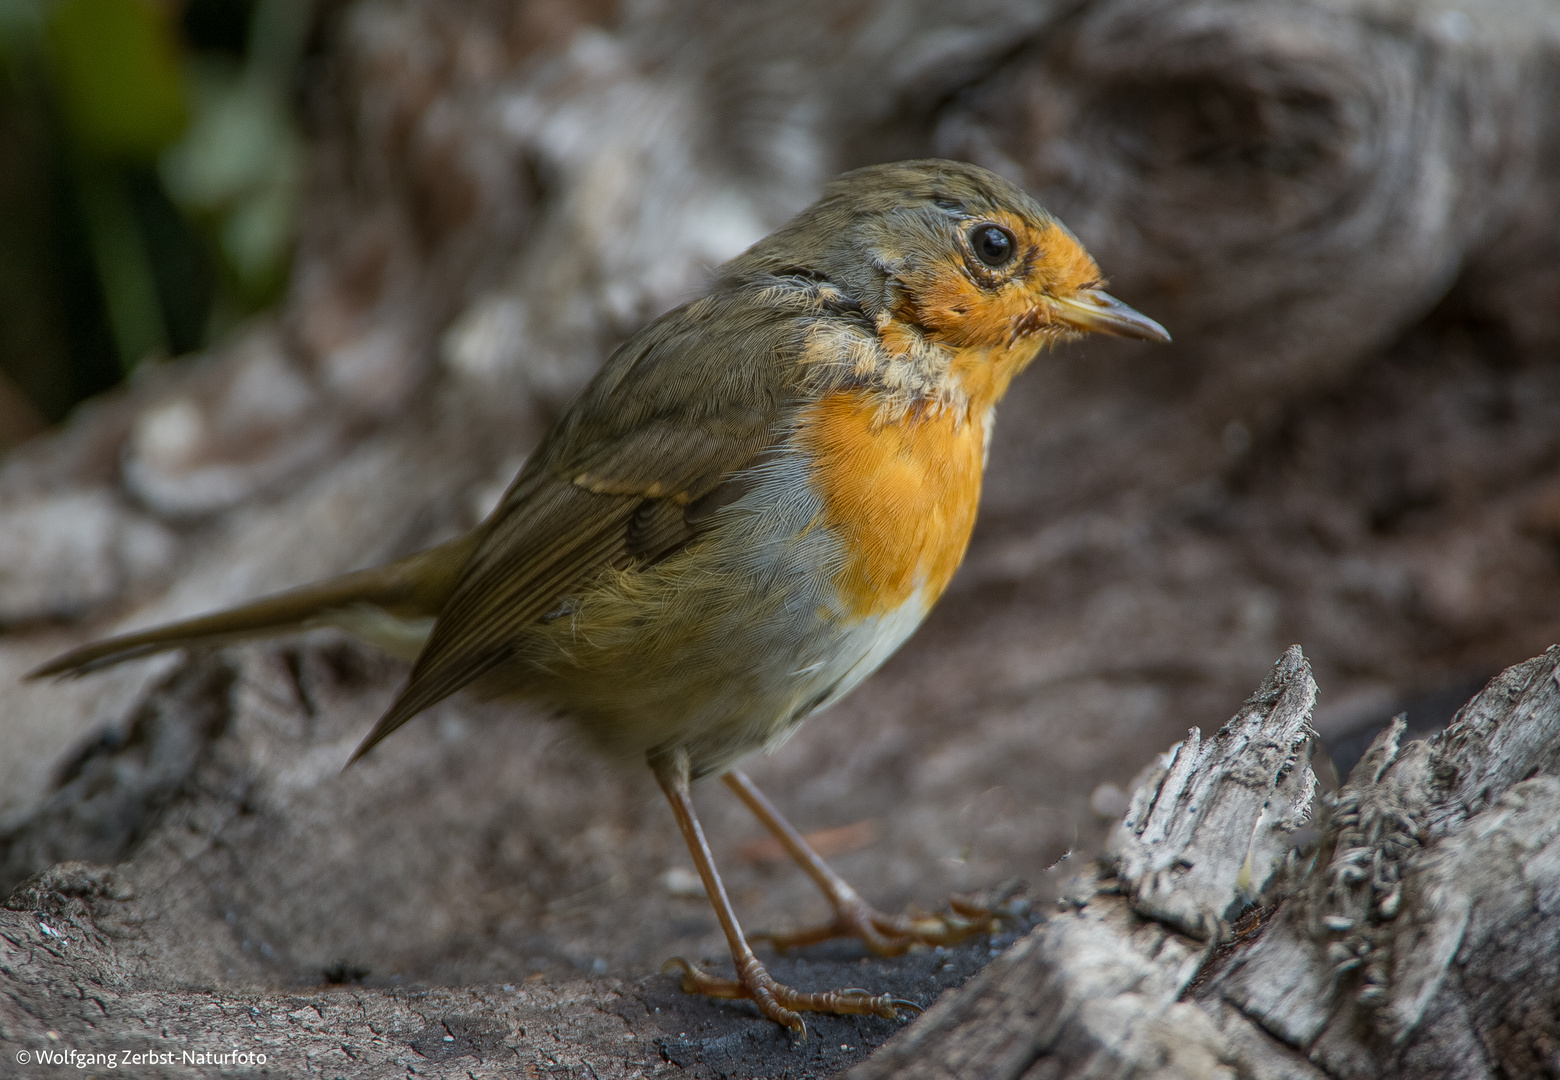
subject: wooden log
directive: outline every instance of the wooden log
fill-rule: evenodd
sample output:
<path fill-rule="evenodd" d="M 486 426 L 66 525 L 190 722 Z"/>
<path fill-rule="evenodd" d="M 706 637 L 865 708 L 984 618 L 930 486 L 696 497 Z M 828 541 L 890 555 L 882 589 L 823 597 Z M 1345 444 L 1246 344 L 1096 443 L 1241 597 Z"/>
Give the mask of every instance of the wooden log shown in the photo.
<path fill-rule="evenodd" d="M 1295 648 L 1244 710 L 1205 745 L 1195 731 L 1147 772 L 1100 868 L 1075 882 L 1061 912 L 849 1075 L 852 1080 L 880 1077 L 1191 1077 L 1315 1078 L 1541 1076 L 1555 1069 L 1560 922 L 1560 648 L 1509 669 L 1464 707 L 1445 733 L 1400 746 L 1401 719 L 1384 731 L 1336 795 L 1315 803 L 1304 729 L 1316 686 Z M 1321 831 L 1298 850 L 1287 841 L 1313 808 Z M 1276 869 L 1265 890 L 1255 867 Z"/>
<path fill-rule="evenodd" d="M 853 1080 L 883 1077 L 1215 1076 L 1310 1077 L 1539 1075 L 1554 1064 L 1560 897 L 1560 648 L 1509 669 L 1466 706 L 1449 729 L 1429 740 L 1400 745 L 1401 721 L 1386 729 L 1337 795 L 1314 800 L 1308 719 L 1316 688 L 1298 648 L 1293 648 L 1236 717 L 1205 742 L 1196 729 L 1146 770 L 1103 859 L 1073 882 L 1058 911 L 848 1075 Z M 162 1052 L 200 1053 L 231 1045 L 289 1072 L 305 1065 L 363 1076 L 410 1064 L 449 1076 L 473 1064 L 534 1069 L 549 1063 L 611 1075 L 667 1065 L 666 1036 L 643 1006 L 645 990 L 610 981 L 532 988 L 252 993 L 140 987 L 122 945 L 99 927 L 93 913 L 130 897 L 120 874 L 64 863 L 23 884 L 0 917 L 8 989 L 0 1021 L 12 1045 L 51 1053 L 49 1040 L 87 1055 L 157 1035 Z M 1312 811 L 1320 828 L 1295 846 Z M 759 1046 L 746 1067 L 765 1063 Z"/>

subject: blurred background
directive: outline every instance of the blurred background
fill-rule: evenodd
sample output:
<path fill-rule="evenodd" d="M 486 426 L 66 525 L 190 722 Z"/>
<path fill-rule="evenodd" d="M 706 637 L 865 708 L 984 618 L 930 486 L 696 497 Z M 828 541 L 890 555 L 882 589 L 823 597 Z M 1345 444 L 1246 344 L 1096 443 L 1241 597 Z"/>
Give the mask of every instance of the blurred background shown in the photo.
<path fill-rule="evenodd" d="M 1544 0 L 827 0 L 187 0 L 0 0 L 0 505 L 0 890 L 64 859 L 120 867 L 136 897 L 108 910 L 156 985 L 299 985 L 361 968 L 372 981 L 501 982 L 523 974 L 651 973 L 671 954 L 721 957 L 722 941 L 648 776 L 600 763 L 542 716 L 457 695 L 342 774 L 341 766 L 406 673 L 404 666 L 332 634 L 136 663 L 62 684 L 22 683 L 24 672 L 87 638 L 199 612 L 405 554 L 468 529 L 491 507 L 549 422 L 624 337 L 703 288 L 712 269 L 810 203 L 834 174 L 876 161 L 938 155 L 981 163 L 1024 185 L 1078 234 L 1122 299 L 1170 328 L 1173 346 L 1090 340 L 1044 354 L 1000 407 L 979 522 L 966 563 L 926 624 L 878 675 L 750 771 L 804 831 L 841 829 L 840 871 L 887 909 L 1022 877 L 1043 893 L 1064 854 L 1096 852 L 1141 767 L 1195 726 L 1209 733 L 1235 712 L 1290 643 L 1302 644 L 1322 690 L 1315 726 L 1343 771 L 1399 709 L 1419 733 L 1439 727 L 1491 675 L 1560 641 L 1560 7 Z M 716 788 L 697 797 L 738 906 L 749 925 L 801 925 L 822 915 L 809 882 L 752 849 L 757 827 Z"/>
<path fill-rule="evenodd" d="M 303 163 L 299 115 L 300 73 L 310 21 L 310 0 L 3 0 L 0 11 L 0 298 L 0 445 L 13 445 L 63 417 L 75 404 L 116 384 L 142 365 L 201 349 L 280 296 L 290 264 Z"/>

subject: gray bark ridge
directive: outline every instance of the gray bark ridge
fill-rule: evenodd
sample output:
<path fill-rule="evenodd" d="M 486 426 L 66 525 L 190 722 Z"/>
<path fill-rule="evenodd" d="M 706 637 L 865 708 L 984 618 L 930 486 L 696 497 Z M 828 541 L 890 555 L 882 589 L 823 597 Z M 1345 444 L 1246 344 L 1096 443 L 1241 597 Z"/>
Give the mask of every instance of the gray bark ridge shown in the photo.
<path fill-rule="evenodd" d="M 1056 915 L 850 1075 L 852 1080 L 882 1077 L 1209 1076 L 1226 1069 L 1232 1054 L 1212 1017 L 1181 999 L 1218 942 L 1229 934 L 1227 918 L 1261 892 L 1294 844 L 1288 837 L 1306 821 L 1317 782 L 1310 766 L 1310 716 L 1317 685 L 1298 646 L 1293 647 L 1273 667 L 1260 688 L 1222 729 L 1205 741 L 1196 728 L 1143 772 L 1099 867 L 1075 880 Z"/>
<path fill-rule="evenodd" d="M 1228 723 L 1206 742 L 1195 728 L 1139 778 L 1126 816 L 1111 834 L 1106 856 L 1136 912 L 1198 939 L 1219 939 L 1239 910 L 1258 899 L 1292 846 L 1292 835 L 1308 820 L 1316 785 L 1308 751 L 1315 734 L 1309 723 L 1318 691 L 1299 647 L 1293 645 L 1277 663 L 1260 688 Z"/>
<path fill-rule="evenodd" d="M 1446 730 L 1430 739 L 1401 744 L 1401 720 L 1381 733 L 1334 800 L 1315 861 L 1261 935 L 1229 957 L 1197 994 L 1204 1006 L 1226 1006 L 1338 1077 L 1552 1075 L 1560 1065 L 1560 750 L 1560 648 L 1506 670 L 1460 711 Z"/>
<path fill-rule="evenodd" d="M 1292 648 L 1232 722 L 1206 742 L 1194 731 L 1146 771 L 1099 867 L 1075 882 L 1059 913 L 848 1076 L 853 1080 L 881 1077 L 1248 1077 L 1258 1080 L 1314 1078 L 1543 1076 L 1560 1067 L 1560 647 L 1506 670 L 1461 710 L 1447 730 L 1430 739 L 1403 744 L 1401 718 L 1385 729 L 1335 797 L 1315 799 L 1306 722 L 1316 689 L 1299 648 Z M 1313 806 L 1321 833 L 1296 847 Z"/>

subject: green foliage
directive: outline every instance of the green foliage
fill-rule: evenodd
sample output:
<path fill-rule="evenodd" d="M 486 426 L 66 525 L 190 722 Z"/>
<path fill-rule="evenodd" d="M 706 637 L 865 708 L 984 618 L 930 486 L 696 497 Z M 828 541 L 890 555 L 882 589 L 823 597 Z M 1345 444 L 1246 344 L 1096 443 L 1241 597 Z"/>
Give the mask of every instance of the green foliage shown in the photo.
<path fill-rule="evenodd" d="M 59 110 L 76 149 L 95 158 L 149 160 L 179 137 L 187 122 L 187 110 L 175 36 L 165 8 L 143 0 L 58 0 L 48 18 L 49 62 Z"/>
<path fill-rule="evenodd" d="M 292 94 L 311 19 L 310 0 L 189 0 L 183 5 L 153 0 L 0 0 L 0 380 L 20 389 L 46 418 L 55 420 L 85 395 L 99 391 L 143 361 L 204 348 L 239 319 L 275 301 L 286 286 L 296 222 L 304 151 Z"/>
<path fill-rule="evenodd" d="M 291 246 L 304 149 L 283 95 L 274 81 L 225 63 L 194 64 L 189 69 L 195 117 L 184 138 L 163 156 L 161 173 L 170 196 L 209 229 L 238 298 L 248 305 L 263 303 L 277 293 L 284 279 Z"/>

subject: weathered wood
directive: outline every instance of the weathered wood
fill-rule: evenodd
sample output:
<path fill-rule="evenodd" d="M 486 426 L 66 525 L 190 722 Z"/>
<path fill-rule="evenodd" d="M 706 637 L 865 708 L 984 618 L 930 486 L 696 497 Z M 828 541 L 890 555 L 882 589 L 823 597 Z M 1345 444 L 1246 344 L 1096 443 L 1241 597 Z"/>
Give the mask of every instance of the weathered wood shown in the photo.
<path fill-rule="evenodd" d="M 1205 742 L 1196 728 L 1140 777 L 1127 814 L 1112 836 L 1105 863 L 1073 882 L 1058 914 L 849 1075 L 855 1080 L 883 1077 L 1030 1077 L 1162 1075 L 1207 1076 L 1229 1074 L 1230 1049 L 1209 1017 L 1181 998 L 1226 929 L 1224 919 L 1253 902 L 1291 844 L 1285 840 L 1310 814 L 1315 781 L 1309 762 L 1309 719 L 1317 689 L 1298 647 L 1290 649 L 1237 716 Z"/>
<path fill-rule="evenodd" d="M 1304 1049 L 1332 1077 L 1540 1075 L 1559 1066 L 1560 912 L 1555 903 L 1560 874 L 1560 648 L 1507 670 L 1463 709 L 1445 733 L 1399 746 L 1401 723 L 1382 733 L 1334 802 L 1315 866 L 1255 941 L 1229 956 L 1197 996 L 1204 1003 L 1225 1002 L 1284 1042 Z"/>
<path fill-rule="evenodd" d="M 414 1075 L 434 1077 L 831 1075 L 888 1037 L 901 1024 L 874 1018 L 809 1017 L 809 1039 L 802 1043 L 753 1012 L 683 995 L 673 977 L 571 979 L 462 987 L 368 987 L 354 984 L 349 964 L 336 974 L 338 986 L 261 987 L 172 985 L 159 971 L 167 960 L 120 911 L 134 901 L 134 887 L 122 874 L 81 863 L 65 863 L 27 881 L 0 911 L 0 1037 L 7 1051 L 0 1075 L 30 1076 L 46 1067 L 98 1065 L 86 1075 L 103 1075 L 110 1055 L 127 1074 L 161 1079 L 195 1075 L 373 1077 Z M 989 958 L 986 941 L 951 950 L 865 965 L 773 959 L 770 970 L 796 985 L 823 988 L 845 967 L 857 978 L 929 1000 L 940 988 L 966 979 Z M 17 1052 L 35 1055 L 18 1070 Z"/>
<path fill-rule="evenodd" d="M 1560 762 L 1560 652 L 1558 648 L 1506 671 L 1463 709 L 1446 733 L 1400 746 L 1401 721 L 1385 730 L 1342 790 L 1319 807 L 1323 832 L 1298 852 L 1289 847 L 1267 895 L 1247 894 L 1231 844 L 1282 820 L 1291 833 L 1313 806 L 1305 778 L 1305 720 L 1315 689 L 1297 649 L 1281 660 L 1269 682 L 1216 737 L 1201 745 L 1195 731 L 1148 773 L 1108 854 L 1115 866 L 1081 876 L 1061 912 L 849 1075 L 854 1080 L 876 1077 L 1191 1077 L 1313 1078 L 1539 1076 L 1555 1070 L 1560 999 Z M 1159 876 L 1145 903 L 1138 874 L 1150 875 L 1157 843 L 1184 873 Z M 1203 946 L 1185 933 L 1219 926 L 1220 916 L 1243 905 L 1248 917 Z M 1227 827 L 1200 833 L 1198 826 L 1221 815 Z"/>
<path fill-rule="evenodd" d="M 1291 847 L 1290 836 L 1308 819 L 1317 781 L 1309 766 L 1310 722 L 1317 689 L 1298 646 L 1291 648 L 1243 710 L 1205 744 L 1196 728 L 1139 782 L 1126 817 L 1112 834 L 1107 849 L 1117 879 L 1138 913 L 1200 939 L 1219 939 L 1227 933 L 1228 922 L 1263 894 Z"/>
<path fill-rule="evenodd" d="M 1299 852 L 1288 841 L 1313 809 L 1308 719 L 1316 687 L 1298 649 L 1291 649 L 1240 713 L 1206 742 L 1195 729 L 1145 773 L 1099 867 L 1075 880 L 1059 912 L 851 1073 L 851 1077 L 1192 1076 L 1316 1077 L 1525 1075 L 1552 1065 L 1560 950 L 1560 652 L 1558 648 L 1502 674 L 1435 739 L 1400 746 L 1401 722 L 1385 731 L 1323 813 L 1321 837 Z M 158 1027 L 160 1053 L 238 1044 L 288 1070 L 309 1061 L 362 1076 L 419 1058 L 438 1064 L 471 1055 L 498 1068 L 550 1060 L 610 1076 L 656 1066 L 659 1027 L 645 1022 L 644 991 L 611 983 L 519 991 L 346 991 L 285 996 L 136 989 L 127 963 L 93 914 L 133 894 L 120 874 L 67 863 L 23 884 L 1 919 L 7 989 L 0 1024 L 14 1043 L 48 1051 L 39 1025 L 66 1030 L 77 1053 L 105 1053 Z"/>

